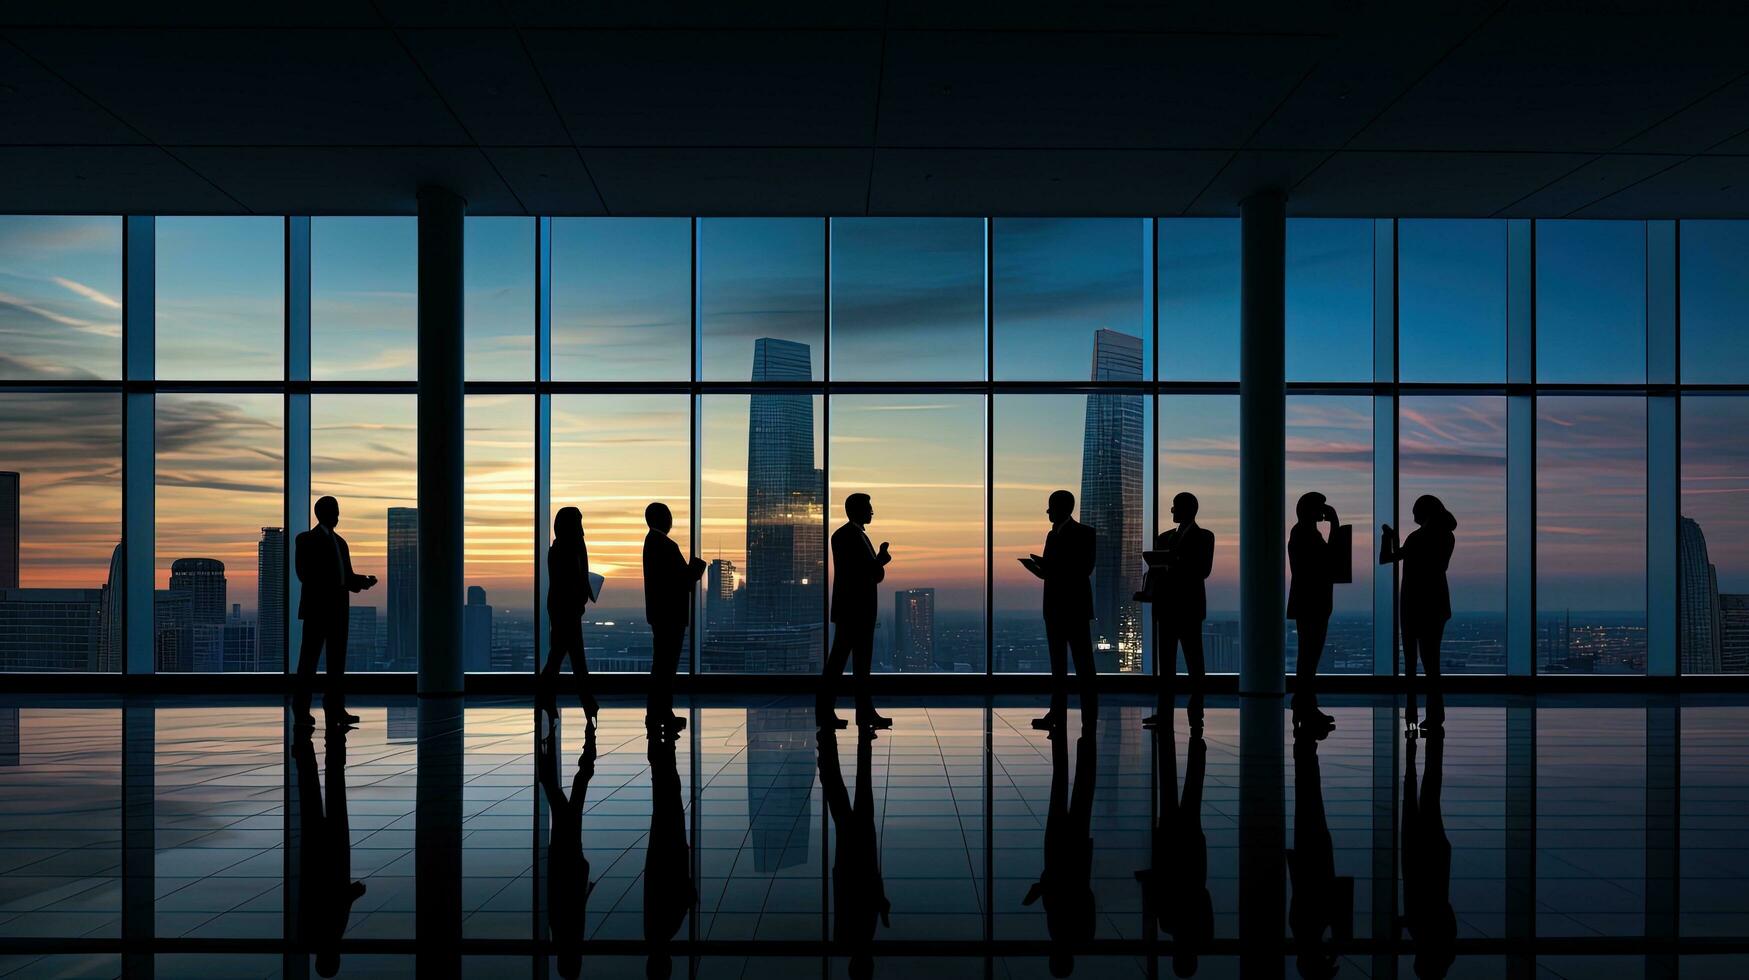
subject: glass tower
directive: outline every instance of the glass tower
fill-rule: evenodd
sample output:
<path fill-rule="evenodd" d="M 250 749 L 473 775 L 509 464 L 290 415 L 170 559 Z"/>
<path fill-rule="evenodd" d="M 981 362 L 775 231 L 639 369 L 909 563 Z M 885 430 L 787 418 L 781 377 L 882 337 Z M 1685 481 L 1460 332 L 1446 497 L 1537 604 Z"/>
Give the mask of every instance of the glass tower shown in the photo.
<path fill-rule="evenodd" d="M 1142 670 L 1142 633 L 1139 605 L 1131 599 L 1141 580 L 1143 395 L 1093 394 L 1087 395 L 1078 519 L 1097 531 L 1097 554 L 1093 578 L 1095 659 L 1100 672 Z M 1103 328 L 1095 336 L 1091 377 L 1095 382 L 1142 381 L 1142 341 L 1138 337 Z"/>
<path fill-rule="evenodd" d="M 418 512 L 416 508 L 393 507 L 387 510 L 387 568 L 386 575 L 387 609 L 386 641 L 382 669 L 396 671 L 418 670 L 418 636 L 417 617 L 418 557 L 417 544 Z"/>
<path fill-rule="evenodd" d="M 1711 562 L 1704 533 L 1697 522 L 1685 516 L 1679 518 L 1677 595 L 1680 627 L 1680 668 L 1683 673 L 1718 673 L 1722 670 L 1718 591 L 1716 570 Z"/>

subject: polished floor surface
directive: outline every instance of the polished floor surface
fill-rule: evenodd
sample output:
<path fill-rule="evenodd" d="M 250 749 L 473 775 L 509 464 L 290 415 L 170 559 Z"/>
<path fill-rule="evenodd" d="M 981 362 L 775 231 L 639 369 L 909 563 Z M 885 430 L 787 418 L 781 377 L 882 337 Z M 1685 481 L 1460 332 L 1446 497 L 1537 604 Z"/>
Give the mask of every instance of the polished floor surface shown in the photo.
<path fill-rule="evenodd" d="M 642 702 L 607 701 L 593 733 L 572 704 L 552 715 L 524 701 L 357 700 L 358 728 L 301 733 L 281 700 L 0 698 L 0 976 L 582 976 L 771 977 L 1325 976 L 1734 977 L 1749 975 L 1749 698 L 1454 698 L 1442 736 L 1406 738 L 1402 703 L 1389 697 L 1330 698 L 1335 727 L 1323 740 L 1299 736 L 1278 701 L 1212 698 L 1195 728 L 1181 702 L 1170 727 L 1144 729 L 1150 704 L 1108 696 L 1094 720 L 1074 710 L 1057 736 L 1031 726 L 1044 702 L 1027 698 L 894 700 L 892 730 L 819 739 L 811 706 L 795 698 L 702 699 L 680 708 L 689 724 L 674 740 L 648 738 Z"/>

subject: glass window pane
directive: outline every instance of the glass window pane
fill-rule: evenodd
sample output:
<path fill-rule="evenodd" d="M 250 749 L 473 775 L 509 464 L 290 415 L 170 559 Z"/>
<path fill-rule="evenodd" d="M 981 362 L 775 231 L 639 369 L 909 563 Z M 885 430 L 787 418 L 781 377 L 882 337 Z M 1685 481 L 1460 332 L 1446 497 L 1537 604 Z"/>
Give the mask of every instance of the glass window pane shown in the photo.
<path fill-rule="evenodd" d="M 1342 523 L 1352 525 L 1352 583 L 1334 585 L 1332 610 L 1319 673 L 1373 673 L 1373 633 L 1372 579 L 1376 568 L 1376 526 L 1371 513 L 1373 471 L 1371 399 L 1363 396 L 1293 396 L 1286 401 L 1286 520 L 1290 527 L 1295 523 L 1295 505 L 1303 493 L 1321 492 Z M 1287 623 L 1286 654 L 1287 670 L 1296 670 L 1299 634 L 1292 618 Z M 1328 535 L 1330 526 L 1320 523 L 1318 533 Z"/>
<path fill-rule="evenodd" d="M 1369 220 L 1291 219 L 1286 223 L 1285 354 L 1286 379 L 1290 381 L 1365 381 L 1373 377 L 1373 222 Z"/>
<path fill-rule="evenodd" d="M 284 354 L 284 219 L 277 217 L 161 217 L 156 219 L 156 377 L 167 380 L 250 380 L 283 378 Z"/>
<path fill-rule="evenodd" d="M 158 394 L 156 401 L 156 543 L 157 591 L 154 603 L 156 669 L 160 672 L 284 671 L 283 632 L 276 646 L 270 629 L 264 644 L 257 617 L 266 596 L 284 596 L 285 583 L 258 577 L 263 548 L 274 548 L 275 529 L 283 528 L 284 433 L 282 396 L 275 394 Z"/>
<path fill-rule="evenodd" d="M 469 217 L 465 219 L 464 261 L 465 379 L 472 381 L 533 380 L 535 373 L 535 219 L 514 217 Z"/>
<path fill-rule="evenodd" d="M 944 218 L 849 218 L 832 220 L 831 320 L 834 378 L 840 380 L 971 380 L 985 377 L 985 223 L 978 219 Z"/>
<path fill-rule="evenodd" d="M 417 396 L 398 394 L 319 394 L 311 396 L 311 501 L 332 494 L 339 502 L 342 516 L 337 529 L 347 542 L 355 572 L 379 577 L 375 588 L 350 596 L 347 670 L 352 671 L 417 671 L 416 638 L 417 582 Z"/>
<path fill-rule="evenodd" d="M 1646 380 L 1645 343 L 1646 259 L 1644 222 L 1558 220 L 1536 222 L 1536 360 L 1538 381 L 1564 383 L 1634 383 Z"/>
<path fill-rule="evenodd" d="M 1143 259 L 1146 225 L 1141 219 L 997 219 L 991 222 L 995 377 L 1004 380 L 1134 381 L 1152 377 L 1152 339 L 1144 297 Z M 1114 352 L 1106 358 L 1095 359 L 1096 346 Z"/>
<path fill-rule="evenodd" d="M 1239 373 L 1241 223 L 1235 219 L 1159 219 L 1158 224 L 1158 304 L 1162 349 L 1160 359 L 1163 380 L 1237 380 Z"/>
<path fill-rule="evenodd" d="M 112 393 L 0 393 L 0 671 L 119 671 L 123 662 L 119 593 L 122 582 L 117 560 L 121 530 L 121 397 Z"/>
<path fill-rule="evenodd" d="M 122 221 L 113 217 L 59 217 L 17 215 L 0 217 L 0 379 L 112 379 L 120 376 L 122 309 Z"/>
<path fill-rule="evenodd" d="M 1422 494 L 1435 495 L 1457 520 L 1456 543 L 1447 571 L 1453 613 L 1441 639 L 1440 664 L 1443 673 L 1505 673 L 1506 540 L 1504 502 L 1506 498 L 1506 402 L 1504 396 L 1404 396 L 1399 403 L 1398 456 L 1399 506 L 1394 525 L 1404 540 L 1414 530 L 1413 505 Z"/>
<path fill-rule="evenodd" d="M 1680 227 L 1680 248 L 1681 380 L 1685 383 L 1723 384 L 1749 382 L 1749 221 L 1683 221 Z"/>
<path fill-rule="evenodd" d="M 707 380 L 804 380 L 824 378 L 821 365 L 825 317 L 825 225 L 822 219 L 702 219 L 699 223 L 698 293 L 702 377 Z M 802 347 L 808 362 L 784 371 L 763 371 L 755 361 L 756 340 L 770 338 L 792 342 Z"/>
<path fill-rule="evenodd" d="M 1733 395 L 1684 397 L 1681 407 L 1681 519 L 1678 531 L 1678 601 L 1681 621 L 1680 666 L 1683 673 L 1749 673 L 1749 452 L 1741 435 L 1749 428 L 1749 398 Z"/>
<path fill-rule="evenodd" d="M 408 217 L 311 217 L 311 377 L 317 380 L 413 380 L 417 373 L 417 219 Z"/>
<path fill-rule="evenodd" d="M 1144 424 L 1146 397 L 1139 394 L 1101 394 L 1093 395 L 1005 395 L 996 397 L 994 425 L 994 549 L 991 561 L 995 595 L 994 628 L 996 671 L 1044 672 L 1049 670 L 1042 611 L 1041 583 L 1016 560 L 1042 551 L 1050 525 L 1045 513 L 1049 495 L 1060 488 L 1076 494 L 1075 519 L 1097 531 L 1095 570 L 1092 577 L 1094 612 L 1092 627 L 1096 667 L 1101 672 L 1147 672 L 1151 666 L 1144 640 L 1144 608 L 1132 599 L 1144 575 L 1141 554 L 1152 526 L 1153 468 L 1146 464 L 1153 451 L 1151 427 Z"/>
<path fill-rule="evenodd" d="M 834 532 L 847 521 L 843 501 L 851 493 L 869 493 L 875 516 L 865 532 L 874 546 L 890 541 L 892 558 L 878 591 L 874 669 L 908 672 L 983 672 L 986 648 L 984 629 L 985 590 L 984 477 L 985 402 L 982 396 L 946 395 L 840 396 L 832 398 L 829 526 Z"/>
<path fill-rule="evenodd" d="M 686 558 L 692 556 L 690 492 L 690 404 L 686 395 L 652 395 L 559 395 L 552 398 L 551 505 L 554 514 L 561 507 L 574 506 L 581 509 L 592 572 L 604 576 L 600 604 L 590 607 L 585 619 L 585 644 L 591 670 L 647 673 L 651 669 L 652 639 L 646 618 L 642 561 L 644 539 L 649 531 L 643 511 L 651 501 L 667 503 L 674 521 L 670 536 Z M 682 655 L 680 670 L 690 668 L 690 655 Z M 545 527 L 551 529 L 553 514 L 548 514 Z"/>
<path fill-rule="evenodd" d="M 691 378 L 692 223 L 685 219 L 606 218 L 560 218 L 552 221 L 552 376 L 559 380 L 687 380 Z"/>
<path fill-rule="evenodd" d="M 1209 673 L 1236 673 L 1239 669 L 1239 495 L 1239 403 L 1236 395 L 1172 395 L 1159 397 L 1161 444 L 1159 462 L 1160 481 L 1158 509 L 1161 532 L 1177 526 L 1171 514 L 1174 496 L 1185 491 L 1197 497 L 1196 523 L 1216 536 L 1213 564 L 1205 585 L 1207 614 L 1202 633 L 1205 668 Z M 1181 651 L 1176 657 L 1181 675 L 1186 669 Z"/>
<path fill-rule="evenodd" d="M 1405 220 L 1398 222 L 1398 355 L 1401 380 L 1417 382 L 1501 380 L 1505 375 L 1506 288 L 1506 222 L 1494 220 Z"/>
<path fill-rule="evenodd" d="M 490 606 L 490 613 L 464 613 L 464 624 L 470 616 L 487 623 L 464 652 L 464 670 L 530 672 L 535 668 L 534 603 L 534 403 L 530 395 L 478 395 L 465 398 L 465 468 L 464 601 L 475 607 Z"/>
<path fill-rule="evenodd" d="M 1537 401 L 1537 533 L 1538 673 L 1643 673 L 1646 665 L 1646 535 L 1646 410 L 1643 398 L 1612 397 L 1544 396 Z"/>
<path fill-rule="evenodd" d="M 700 670 L 707 672 L 790 673 L 818 672 L 823 661 L 825 551 L 821 429 L 822 401 L 816 394 L 767 394 L 707 396 L 702 399 L 700 461 L 702 538 L 699 550 L 712 562 L 706 578 Z"/>

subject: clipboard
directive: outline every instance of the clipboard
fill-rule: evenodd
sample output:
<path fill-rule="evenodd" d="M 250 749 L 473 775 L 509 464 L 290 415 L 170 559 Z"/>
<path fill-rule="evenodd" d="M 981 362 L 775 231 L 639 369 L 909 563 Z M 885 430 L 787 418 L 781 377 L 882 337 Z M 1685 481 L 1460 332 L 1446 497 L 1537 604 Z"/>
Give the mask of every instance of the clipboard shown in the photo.
<path fill-rule="evenodd" d="M 1328 543 L 1331 581 L 1337 584 L 1348 584 L 1353 582 L 1353 544 L 1351 523 L 1333 527 Z"/>
<path fill-rule="evenodd" d="M 587 576 L 591 602 L 599 602 L 599 597 L 605 581 L 603 576 L 594 572 L 590 572 Z"/>

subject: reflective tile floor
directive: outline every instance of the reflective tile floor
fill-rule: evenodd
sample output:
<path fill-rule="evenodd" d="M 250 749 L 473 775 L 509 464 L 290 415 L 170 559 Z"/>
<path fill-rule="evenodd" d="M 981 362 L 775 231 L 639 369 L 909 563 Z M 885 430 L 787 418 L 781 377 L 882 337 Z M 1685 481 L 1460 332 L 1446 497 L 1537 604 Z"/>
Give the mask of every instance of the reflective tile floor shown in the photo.
<path fill-rule="evenodd" d="M 1330 699 L 1336 728 L 1321 740 L 1299 737 L 1278 701 L 1212 698 L 1196 727 L 1181 704 L 1168 727 L 1144 729 L 1151 704 L 1107 697 L 1096 719 L 1073 711 L 1057 736 L 1031 727 L 1044 701 L 1019 698 L 890 701 L 891 731 L 818 737 L 810 705 L 793 698 L 702 699 L 681 708 L 688 725 L 673 739 L 648 737 L 641 702 L 607 702 L 592 733 L 574 706 L 552 714 L 518 700 L 360 700 L 358 728 L 301 733 L 277 700 L 0 698 L 0 977 L 472 976 L 885 977 L 1738 977 L 1749 976 L 1749 698 L 1453 698 L 1443 736 L 1406 738 L 1401 704 L 1389 697 Z"/>

